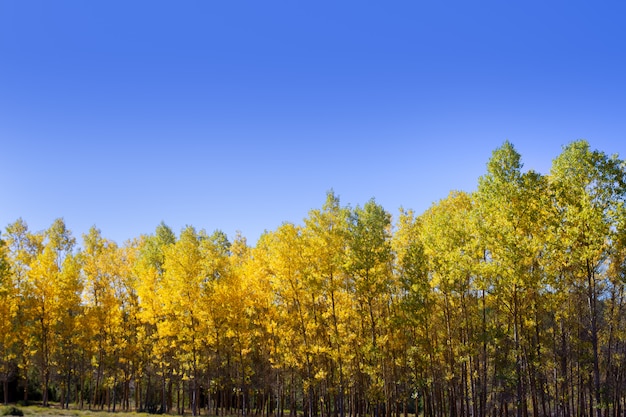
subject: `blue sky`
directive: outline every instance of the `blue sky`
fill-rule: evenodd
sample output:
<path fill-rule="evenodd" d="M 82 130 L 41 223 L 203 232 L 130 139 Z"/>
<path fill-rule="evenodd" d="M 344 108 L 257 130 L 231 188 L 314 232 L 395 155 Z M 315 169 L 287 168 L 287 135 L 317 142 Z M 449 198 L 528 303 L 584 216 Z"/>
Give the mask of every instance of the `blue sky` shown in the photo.
<path fill-rule="evenodd" d="M 310 209 L 322 206 L 326 192 L 332 188 L 346 206 L 362 205 L 372 197 L 394 215 L 401 206 L 421 212 L 453 190 L 473 191 L 493 150 L 509 139 L 521 154 L 526 168 L 545 173 L 565 143 L 586 138 L 594 148 L 626 158 L 626 27 L 622 22 L 626 7 L 617 2 L 579 2 L 261 1 L 65 1 L 0 0 L 0 227 L 22 217 L 34 231 L 45 229 L 60 216 L 79 239 L 94 224 L 117 243 L 150 232 L 163 220 L 177 232 L 187 224 L 209 231 L 220 228 L 232 238 L 238 229 L 253 245 L 263 230 L 273 230 L 285 221 L 300 223 Z"/>

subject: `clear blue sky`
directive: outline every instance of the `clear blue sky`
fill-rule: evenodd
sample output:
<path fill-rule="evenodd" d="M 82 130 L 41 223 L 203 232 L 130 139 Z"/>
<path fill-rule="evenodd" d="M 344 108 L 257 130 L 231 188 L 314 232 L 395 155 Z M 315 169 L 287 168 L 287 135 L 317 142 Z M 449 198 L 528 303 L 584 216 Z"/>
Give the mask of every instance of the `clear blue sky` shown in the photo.
<path fill-rule="evenodd" d="M 593 147 L 626 158 L 626 7 L 623 2 L 524 1 L 462 2 L 406 1 L 130 1 L 0 0 L 0 228 L 21 217 L 36 231 L 46 228 L 60 216 L 79 239 L 94 224 L 117 243 L 150 232 L 163 220 L 178 233 L 187 223 L 210 232 L 220 228 L 232 238 L 239 229 L 252 245 L 264 230 L 273 230 L 285 221 L 300 223 L 310 209 L 322 206 L 326 191 L 333 188 L 346 206 L 362 205 L 372 197 L 395 216 L 400 206 L 421 212 L 453 190 L 473 191 L 493 150 L 509 139 L 522 155 L 525 166 L 546 174 L 563 145 L 582 137 Z"/>

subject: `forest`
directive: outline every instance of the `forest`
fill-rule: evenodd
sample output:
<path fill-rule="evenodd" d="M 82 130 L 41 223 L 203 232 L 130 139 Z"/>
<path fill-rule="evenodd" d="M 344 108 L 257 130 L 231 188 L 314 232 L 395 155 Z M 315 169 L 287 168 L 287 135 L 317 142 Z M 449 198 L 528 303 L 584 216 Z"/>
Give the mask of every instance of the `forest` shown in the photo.
<path fill-rule="evenodd" d="M 518 416 L 606 417 L 626 414 L 626 163 L 579 140 L 564 146 L 547 175 L 523 169 L 522 158 L 510 141 L 494 150 L 473 192 L 454 191 L 422 213 L 401 209 L 393 216 L 373 199 L 358 207 L 343 206 L 332 190 L 320 208 L 310 210 L 301 224 L 287 223 L 264 233 L 253 247 L 240 234 L 230 240 L 221 230 L 210 233 L 188 226 L 177 234 L 163 222 L 153 232 L 118 245 L 93 227 L 78 241 L 60 218 L 42 232 L 31 232 L 23 218 L 7 225 L 0 237 L 0 402 L 26 404 L 32 402 L 69 408 L 146 411 L 167 414 L 331 417 L 398 416 L 453 417 Z"/>

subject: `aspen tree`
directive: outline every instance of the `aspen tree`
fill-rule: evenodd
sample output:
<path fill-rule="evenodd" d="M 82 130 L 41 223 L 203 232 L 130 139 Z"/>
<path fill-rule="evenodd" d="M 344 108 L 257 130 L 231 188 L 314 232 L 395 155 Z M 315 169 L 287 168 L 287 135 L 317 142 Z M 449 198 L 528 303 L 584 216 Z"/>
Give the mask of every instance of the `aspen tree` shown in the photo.
<path fill-rule="evenodd" d="M 592 401 L 589 401 L 589 413 L 600 417 L 605 403 L 601 396 L 602 386 L 600 367 L 600 336 L 602 331 L 601 306 L 607 284 L 606 265 L 615 243 L 619 224 L 618 217 L 626 195 L 626 174 L 624 170 L 624 163 L 615 156 L 609 156 L 599 151 L 592 151 L 587 142 L 581 140 L 569 144 L 553 162 L 551 173 L 551 179 L 555 194 L 555 203 L 560 216 L 560 224 L 557 234 L 562 250 L 564 267 L 563 271 L 575 287 L 582 290 L 581 295 L 585 301 L 585 307 L 591 345 L 591 362 L 589 370 L 592 376 Z"/>
<path fill-rule="evenodd" d="M 22 400 L 27 403 L 29 399 L 29 387 L 30 375 L 33 359 L 33 353 L 36 349 L 32 335 L 32 330 L 28 307 L 29 285 L 28 274 L 36 256 L 43 250 L 43 234 L 34 234 L 29 231 L 28 226 L 22 218 L 6 226 L 6 241 L 10 260 L 12 283 L 14 291 L 14 332 L 16 351 L 16 358 L 19 375 L 19 380 L 23 388 L 23 395 Z"/>
<path fill-rule="evenodd" d="M 346 392 L 348 383 L 346 375 L 346 365 L 350 360 L 350 354 L 346 346 L 350 345 L 352 336 L 348 331 L 348 324 L 352 317 L 352 303 L 350 298 L 348 276 L 344 270 L 347 252 L 348 224 L 349 211 L 341 207 L 339 199 L 333 192 L 328 192 L 323 208 L 310 211 L 303 232 L 306 243 L 307 258 L 311 266 L 311 279 L 314 286 L 319 289 L 318 299 L 319 309 L 317 316 L 320 323 L 317 343 L 324 349 L 328 349 L 328 359 L 321 364 L 322 368 L 318 374 L 318 379 L 323 379 L 328 390 L 336 392 L 336 398 L 331 398 L 326 392 L 325 403 L 329 407 L 334 403 L 340 417 L 346 416 Z"/>
<path fill-rule="evenodd" d="M 137 291 L 137 278 L 133 271 L 133 267 L 137 261 L 139 241 L 128 241 L 123 247 L 118 247 L 117 254 L 119 265 L 119 275 L 114 282 L 114 289 L 120 310 L 121 319 L 117 335 L 116 351 L 121 374 L 122 392 L 121 404 L 123 409 L 129 411 L 131 402 L 131 384 L 134 376 L 138 371 L 140 360 L 140 345 L 143 332 L 142 324 L 139 317 L 140 307 L 140 302 Z M 112 408 L 115 409 L 115 401 Z"/>
<path fill-rule="evenodd" d="M 14 286 L 11 274 L 7 246 L 0 236 L 0 380 L 2 381 L 3 399 L 4 405 L 8 404 L 8 388 L 9 379 L 13 376 L 15 363 L 16 347 L 14 323 L 15 317 L 16 302 L 17 300 L 15 296 L 16 290 Z"/>
<path fill-rule="evenodd" d="M 167 377 L 172 373 L 174 353 L 170 343 L 174 336 L 166 320 L 165 301 L 161 296 L 163 289 L 165 254 L 166 249 L 176 242 L 176 237 L 172 230 L 163 222 L 157 226 L 154 235 L 143 237 L 139 245 L 139 254 L 133 269 L 138 278 L 137 295 L 140 301 L 139 318 L 143 324 L 142 333 L 138 336 L 143 340 L 141 356 L 142 365 L 139 374 L 144 376 L 143 380 L 137 382 L 139 393 L 137 400 L 140 409 L 152 410 L 157 411 L 156 407 L 160 405 L 161 411 L 165 412 L 167 408 Z M 156 385 L 159 381 L 150 381 L 153 375 L 160 379 L 161 387 L 160 393 L 151 388 L 152 382 Z"/>
<path fill-rule="evenodd" d="M 81 342 L 81 318 L 83 314 L 83 306 L 81 302 L 81 297 L 83 290 L 83 281 L 81 275 L 81 266 L 78 254 L 68 254 L 63 261 L 62 270 L 58 278 L 56 295 L 58 312 L 54 328 L 56 343 L 52 358 L 56 368 L 56 375 L 61 392 L 59 400 L 62 408 L 69 408 L 71 390 L 78 367 L 78 360 Z"/>
<path fill-rule="evenodd" d="M 91 361 L 95 368 L 95 385 L 91 402 L 91 406 L 111 407 L 115 408 L 115 391 L 119 376 L 119 351 L 121 340 L 122 318 L 123 314 L 120 296 L 120 289 L 124 267 L 117 244 L 102 237 L 101 232 L 93 226 L 87 235 L 84 235 L 84 249 L 81 255 L 85 280 L 85 310 L 87 330 L 94 344 Z"/>
<path fill-rule="evenodd" d="M 45 244 L 42 251 L 32 261 L 28 275 L 28 294 L 27 309 L 30 320 L 32 336 L 34 340 L 36 362 L 39 369 L 43 405 L 48 407 L 49 397 L 49 390 L 52 373 L 53 358 L 56 352 L 58 337 L 55 331 L 55 327 L 62 311 L 68 308 L 60 303 L 65 289 L 61 284 L 61 276 L 63 272 L 63 265 L 67 257 L 71 256 L 75 241 L 62 219 L 57 219 L 45 233 Z"/>
<path fill-rule="evenodd" d="M 349 226 L 349 242 L 347 270 L 353 280 L 355 305 L 361 326 L 357 331 L 360 345 L 358 349 L 361 362 L 358 366 L 357 379 L 361 380 L 361 391 L 366 397 L 375 414 L 379 413 L 385 399 L 384 394 L 387 376 L 383 364 L 383 356 L 388 346 L 389 337 L 388 328 L 393 289 L 391 238 L 391 215 L 371 199 L 362 207 L 355 208 L 350 215 Z"/>
<path fill-rule="evenodd" d="M 541 190 L 545 190 L 545 179 L 534 172 L 522 173 L 521 157 L 510 142 L 505 142 L 503 146 L 495 150 L 487 165 L 487 173 L 479 179 L 479 186 L 476 194 L 477 208 L 480 214 L 479 235 L 487 254 L 488 262 L 482 272 L 489 275 L 496 312 L 496 322 L 503 319 L 510 324 L 505 334 L 498 338 L 494 366 L 499 371 L 497 384 L 507 391 L 515 388 L 515 409 L 518 417 L 528 415 L 528 385 L 526 375 L 529 363 L 528 356 L 530 352 L 524 347 L 531 335 L 526 323 L 532 319 L 532 313 L 542 284 L 539 264 L 544 249 L 541 234 L 543 230 L 541 212 Z M 508 407 L 506 400 L 502 395 L 499 400 L 503 406 Z M 509 352 L 514 360 L 508 360 Z"/>
<path fill-rule="evenodd" d="M 476 385 L 470 380 L 474 371 L 471 366 L 477 359 L 475 355 L 478 342 L 475 336 L 479 334 L 476 324 L 479 316 L 477 298 L 472 290 L 474 283 L 474 267 L 480 255 L 472 235 L 470 218 L 473 207 L 471 198 L 467 193 L 453 192 L 446 198 L 434 205 L 421 217 L 423 249 L 430 273 L 430 284 L 435 302 L 430 313 L 429 321 L 440 329 L 441 335 L 436 330 L 430 334 L 437 339 L 431 342 L 431 346 L 440 346 L 438 355 L 442 361 L 440 369 L 441 376 L 433 375 L 435 393 L 442 390 L 441 384 L 445 381 L 447 388 L 444 392 L 446 403 L 438 405 L 448 415 L 453 416 L 471 413 L 468 397 L 472 396 L 469 388 Z"/>
<path fill-rule="evenodd" d="M 276 279 L 271 269 L 268 257 L 272 255 L 267 244 L 269 233 L 265 233 L 255 248 L 248 247 L 243 237 L 237 236 L 234 241 L 231 249 L 233 266 L 233 273 L 240 278 L 240 285 L 247 289 L 252 301 L 247 315 L 251 317 L 250 323 L 253 343 L 252 348 L 256 350 L 256 357 L 264 361 L 257 360 L 255 364 L 255 371 L 267 389 L 272 389 L 275 397 L 275 404 L 268 404 L 268 413 L 275 409 L 276 416 L 284 417 L 285 406 L 289 408 L 291 416 L 297 412 L 296 401 L 296 390 L 301 393 L 301 389 L 293 384 L 296 372 L 293 368 L 287 365 L 286 358 L 290 357 L 287 353 L 288 345 L 284 339 L 286 328 L 283 324 L 281 311 L 282 305 L 276 295 L 275 291 Z"/>
<path fill-rule="evenodd" d="M 405 388 L 404 408 L 409 398 L 413 397 L 415 401 L 414 409 L 419 411 L 420 401 L 427 406 L 426 398 L 429 394 L 430 385 L 427 381 L 432 380 L 431 366 L 434 356 L 434 347 L 431 336 L 433 304 L 434 300 L 429 283 L 427 263 L 422 238 L 422 219 L 417 217 L 413 211 L 401 209 L 396 224 L 396 228 L 392 241 L 392 247 L 396 258 L 394 266 L 394 272 L 397 276 L 401 289 L 399 318 L 397 321 L 396 338 L 404 340 L 404 349 L 406 353 L 402 358 L 404 362 L 403 382 L 410 385 Z M 428 410 L 424 410 L 425 414 L 429 414 Z"/>
<path fill-rule="evenodd" d="M 315 320 L 313 304 L 316 296 L 311 294 L 314 289 L 309 287 L 309 265 L 306 258 L 305 244 L 302 234 L 302 228 L 286 222 L 278 228 L 275 232 L 264 235 L 260 243 L 267 252 L 268 269 L 280 316 L 278 325 L 282 338 L 281 354 L 284 366 L 297 370 L 303 381 L 303 388 L 306 394 L 305 402 L 307 415 L 311 417 L 316 413 L 317 402 L 314 397 L 316 385 L 315 377 L 318 373 L 317 352 L 315 338 L 318 324 Z"/>
<path fill-rule="evenodd" d="M 189 382 L 189 397 L 192 414 L 196 416 L 198 412 L 199 390 L 199 367 L 203 342 L 203 335 L 207 333 L 203 326 L 207 321 L 203 307 L 203 287 L 207 278 L 203 269 L 203 255 L 201 249 L 201 241 L 207 239 L 203 231 L 199 235 L 192 226 L 187 226 L 181 233 L 177 241 L 164 249 L 164 271 L 162 285 L 158 294 L 163 303 L 164 320 L 159 325 L 166 338 L 170 338 L 177 362 L 181 364 L 182 379 Z"/>
<path fill-rule="evenodd" d="M 605 384 L 605 400 L 608 406 L 612 405 L 614 414 L 620 413 L 626 384 L 623 378 L 625 365 L 622 359 L 626 342 L 626 298 L 624 281 L 626 283 L 626 207 L 620 206 L 616 215 L 616 230 L 614 247 L 610 255 L 610 263 L 608 271 L 609 293 L 606 303 L 605 321 L 608 327 L 605 331 L 602 344 L 605 345 L 603 362 L 604 366 L 603 377 Z"/>

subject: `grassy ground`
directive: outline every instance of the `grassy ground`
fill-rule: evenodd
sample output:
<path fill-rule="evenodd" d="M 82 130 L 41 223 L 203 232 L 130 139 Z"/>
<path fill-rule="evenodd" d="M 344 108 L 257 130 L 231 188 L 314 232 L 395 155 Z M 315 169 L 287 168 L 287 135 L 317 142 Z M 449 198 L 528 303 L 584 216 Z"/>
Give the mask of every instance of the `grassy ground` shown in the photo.
<path fill-rule="evenodd" d="M 106 411 L 96 411 L 72 409 L 66 410 L 55 406 L 47 407 L 42 407 L 35 405 L 24 407 L 16 406 L 24 413 L 24 417 L 56 417 L 60 416 L 73 417 L 109 417 L 113 414 Z M 116 411 L 113 415 L 116 417 L 154 417 L 147 413 L 129 412 L 120 412 Z M 0 417 L 4 414 L 5 410 L 11 407 L 0 406 Z"/>

